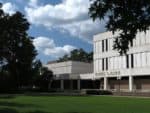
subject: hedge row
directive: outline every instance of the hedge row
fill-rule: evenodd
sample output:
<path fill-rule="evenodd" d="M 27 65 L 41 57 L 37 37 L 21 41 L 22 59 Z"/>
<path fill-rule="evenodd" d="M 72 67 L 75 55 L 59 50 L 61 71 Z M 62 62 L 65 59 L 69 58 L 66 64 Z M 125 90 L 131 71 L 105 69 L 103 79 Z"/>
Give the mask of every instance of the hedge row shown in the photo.
<path fill-rule="evenodd" d="M 94 89 L 90 90 L 86 90 L 86 94 L 91 95 L 112 95 L 112 92 L 107 90 L 99 90 Z"/>

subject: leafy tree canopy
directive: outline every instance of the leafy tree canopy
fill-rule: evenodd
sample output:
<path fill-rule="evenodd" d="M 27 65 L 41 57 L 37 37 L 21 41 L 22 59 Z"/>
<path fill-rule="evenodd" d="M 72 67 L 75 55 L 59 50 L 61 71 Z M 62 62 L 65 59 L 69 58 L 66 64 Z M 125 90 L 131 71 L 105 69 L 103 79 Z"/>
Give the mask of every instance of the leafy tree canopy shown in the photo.
<path fill-rule="evenodd" d="M 19 12 L 14 13 L 16 14 L 11 15 L 4 13 L 4 12 L 0 7 L 0 68 L 1 74 L 5 74 L 4 73 L 10 76 L 11 80 L 13 83 L 14 87 L 18 87 L 20 86 L 27 85 L 32 82 L 32 78 L 35 72 L 35 70 L 37 70 L 38 66 L 34 66 L 34 64 L 36 64 L 35 58 L 37 54 L 37 53 L 34 46 L 32 42 L 32 37 L 29 36 L 27 32 L 27 31 L 29 28 L 29 24 L 26 18 Z"/>
<path fill-rule="evenodd" d="M 35 85 L 37 86 L 42 90 L 47 91 L 51 89 L 51 85 L 53 80 L 53 76 L 54 76 L 52 71 L 50 70 L 46 67 L 41 67 L 40 70 L 40 76 L 37 77 L 35 81 Z"/>
<path fill-rule="evenodd" d="M 65 54 L 67 55 L 65 55 L 61 58 L 59 58 L 58 62 L 69 61 L 67 60 L 75 61 L 88 62 L 92 62 L 93 60 L 93 52 L 90 52 L 88 53 L 82 49 L 76 49 L 72 51 L 71 51 L 70 55 Z"/>
<path fill-rule="evenodd" d="M 106 24 L 106 27 L 108 31 L 112 31 L 114 33 L 117 31 L 121 31 L 120 36 L 117 37 L 115 41 L 114 48 L 118 50 L 120 54 L 122 54 L 126 53 L 129 48 L 129 44 L 135 37 L 137 33 L 138 32 L 145 31 L 149 29 L 150 23 L 150 0 L 91 0 L 91 4 L 89 10 L 90 17 L 94 20 L 97 19 L 103 20 L 102 19 L 106 18 L 104 17 L 108 17 L 108 20 Z"/>

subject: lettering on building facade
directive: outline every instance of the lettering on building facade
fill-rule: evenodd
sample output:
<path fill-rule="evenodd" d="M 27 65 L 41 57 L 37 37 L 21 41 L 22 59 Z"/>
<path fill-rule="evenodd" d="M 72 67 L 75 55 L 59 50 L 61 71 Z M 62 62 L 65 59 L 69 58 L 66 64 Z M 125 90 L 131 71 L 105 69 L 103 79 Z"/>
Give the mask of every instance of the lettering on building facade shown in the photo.
<path fill-rule="evenodd" d="M 96 73 L 97 76 L 105 76 L 116 75 L 120 75 L 120 71 L 110 71 L 108 72 L 104 72 Z"/>

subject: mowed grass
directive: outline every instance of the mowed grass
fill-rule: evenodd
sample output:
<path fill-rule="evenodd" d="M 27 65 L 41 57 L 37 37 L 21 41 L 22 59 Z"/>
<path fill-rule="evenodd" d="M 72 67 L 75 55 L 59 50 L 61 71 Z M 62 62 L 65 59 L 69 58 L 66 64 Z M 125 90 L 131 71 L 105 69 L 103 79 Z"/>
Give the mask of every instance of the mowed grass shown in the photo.
<path fill-rule="evenodd" d="M 150 113 L 150 98 L 145 98 L 125 97 L 121 97 L 103 96 L 14 96 L 16 97 L 6 98 L 0 97 L 0 113 Z"/>

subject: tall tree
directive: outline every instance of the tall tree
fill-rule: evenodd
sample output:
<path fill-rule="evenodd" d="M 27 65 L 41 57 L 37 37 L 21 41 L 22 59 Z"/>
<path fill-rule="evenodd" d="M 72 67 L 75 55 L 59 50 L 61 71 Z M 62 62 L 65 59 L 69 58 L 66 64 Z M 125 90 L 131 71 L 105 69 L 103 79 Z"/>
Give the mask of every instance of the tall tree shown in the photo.
<path fill-rule="evenodd" d="M 88 52 L 90 53 L 87 52 L 82 49 L 75 49 L 71 51 L 70 54 L 71 55 L 64 55 L 63 57 L 59 58 L 58 62 L 66 61 L 70 60 L 75 61 L 88 62 L 92 62 L 93 60 L 93 52 Z"/>
<path fill-rule="evenodd" d="M 51 85 L 53 80 L 53 72 L 46 67 L 41 67 L 40 72 L 41 70 L 40 74 L 41 75 L 37 77 L 35 83 L 36 87 L 37 86 L 42 90 L 47 91 L 51 89 Z"/>
<path fill-rule="evenodd" d="M 32 77 L 33 67 L 32 69 L 33 63 L 33 62 L 37 54 L 35 48 L 32 43 L 32 37 L 29 36 L 27 32 L 27 31 L 29 28 L 29 24 L 26 18 L 19 12 L 14 13 L 16 14 L 11 15 L 4 13 L 2 9 L 0 9 L 0 66 L 2 70 L 5 66 L 10 75 L 11 79 L 13 82 L 14 87 L 18 88 L 20 86 L 29 84 L 29 82 Z"/>
<path fill-rule="evenodd" d="M 120 35 L 116 38 L 114 46 L 114 49 L 117 49 L 120 53 L 121 54 L 126 53 L 129 48 L 129 43 L 131 42 L 132 44 L 132 41 L 135 37 L 138 31 L 139 32 L 143 31 L 145 32 L 149 29 L 150 23 L 150 0 L 91 0 L 91 4 L 89 10 L 90 17 L 94 20 L 97 19 L 103 20 L 106 16 L 109 19 L 106 24 L 106 27 L 108 31 L 112 31 L 114 34 L 116 31 L 120 31 Z"/>

